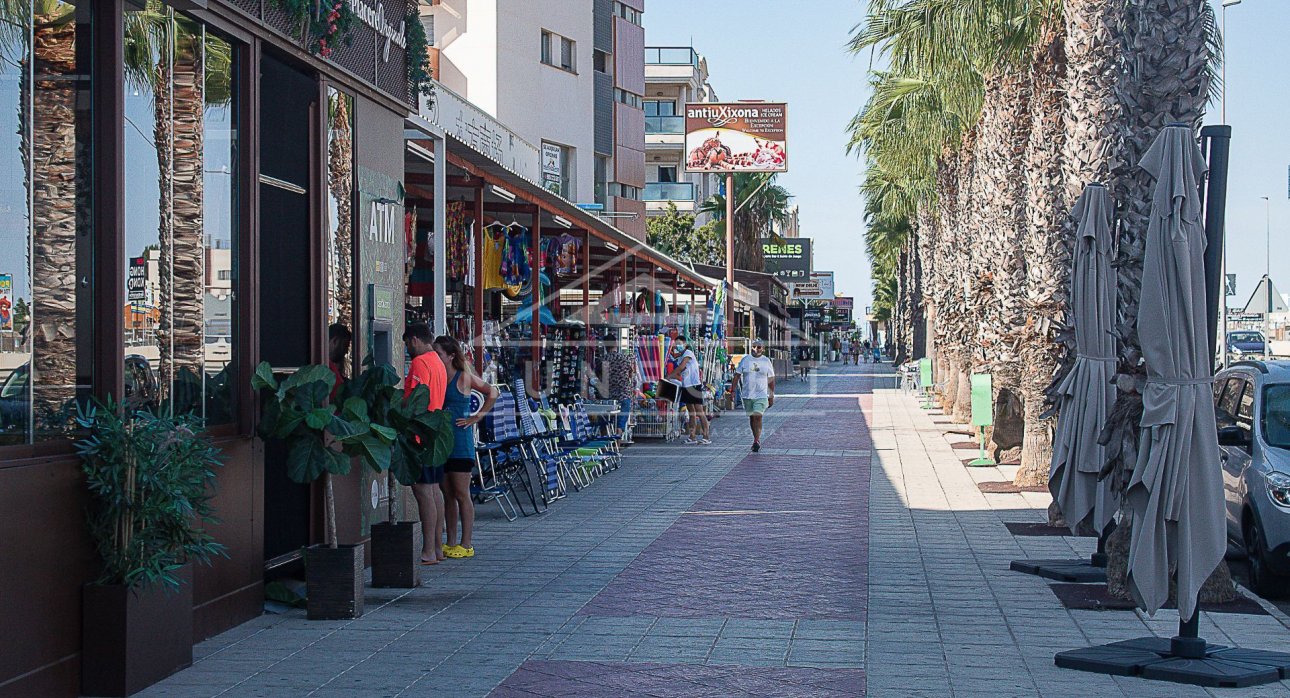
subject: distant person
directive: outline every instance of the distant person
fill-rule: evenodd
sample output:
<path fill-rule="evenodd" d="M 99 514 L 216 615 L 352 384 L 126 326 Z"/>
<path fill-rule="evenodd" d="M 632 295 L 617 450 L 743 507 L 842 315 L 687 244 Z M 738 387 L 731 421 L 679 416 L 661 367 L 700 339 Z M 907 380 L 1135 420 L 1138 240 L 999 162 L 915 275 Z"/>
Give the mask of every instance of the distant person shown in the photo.
<path fill-rule="evenodd" d="M 696 355 L 688 347 L 688 339 L 684 336 L 680 336 L 673 343 L 672 352 L 675 365 L 668 377 L 681 383 L 680 398 L 681 407 L 687 411 L 687 444 L 711 444 L 710 429 L 704 406 L 703 387 Z"/>
<path fill-rule="evenodd" d="M 352 342 L 352 333 L 344 323 L 333 323 L 329 328 L 328 366 L 335 377 L 335 384 L 330 396 L 333 401 L 341 394 L 344 385 L 348 380 L 347 364 Z"/>
<path fill-rule="evenodd" d="M 867 364 L 870 360 L 872 352 L 872 348 L 870 340 L 865 339 L 863 343 L 863 354 L 864 360 Z"/>
<path fill-rule="evenodd" d="M 445 526 L 447 542 L 444 548 L 444 556 L 452 558 L 469 558 L 474 556 L 473 540 L 474 508 L 470 490 L 470 482 L 475 463 L 475 444 L 473 427 L 489 412 L 499 396 L 499 390 L 474 374 L 459 342 L 448 336 L 439 336 L 433 341 L 434 349 L 441 363 L 451 367 L 452 375 L 447 378 L 444 406 L 454 416 L 454 445 L 445 467 L 443 485 Z M 477 390 L 485 396 L 480 410 L 474 416 L 470 412 L 470 393 Z M 460 520 L 460 539 L 457 538 L 457 524 Z"/>
<path fill-rule="evenodd" d="M 840 341 L 839 350 L 842 364 L 847 365 L 850 361 L 852 349 L 851 343 L 849 338 L 845 337 Z"/>
<path fill-rule="evenodd" d="M 734 389 L 738 390 L 742 386 L 743 407 L 748 417 L 753 437 L 751 450 L 755 453 L 761 451 L 760 438 L 762 433 L 763 415 L 769 407 L 773 406 L 775 393 L 775 376 L 773 362 L 764 355 L 764 343 L 759 339 L 752 341 L 751 354 L 743 357 L 737 367 L 734 379 Z"/>
<path fill-rule="evenodd" d="M 405 400 L 418 386 L 426 385 L 430 393 L 429 410 L 438 410 L 444 407 L 447 385 L 447 376 L 443 363 L 434 350 L 434 338 L 429 326 L 424 323 L 415 323 L 407 327 L 403 338 L 409 352 L 413 357 L 409 373 L 404 382 Z M 444 514 L 440 485 L 443 478 L 443 467 L 423 467 L 421 474 L 412 486 L 413 493 L 416 500 L 423 533 L 423 549 L 420 559 L 421 565 L 434 565 L 446 558 L 442 544 Z"/>

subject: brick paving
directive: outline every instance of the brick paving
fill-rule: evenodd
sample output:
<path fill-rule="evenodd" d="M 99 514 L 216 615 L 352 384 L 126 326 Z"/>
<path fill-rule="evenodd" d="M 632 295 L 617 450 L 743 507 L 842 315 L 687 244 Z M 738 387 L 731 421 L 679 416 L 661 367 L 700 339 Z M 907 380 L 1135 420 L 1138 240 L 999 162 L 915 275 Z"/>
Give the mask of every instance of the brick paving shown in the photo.
<path fill-rule="evenodd" d="M 1013 535 L 1004 522 L 1044 522 L 1050 497 L 1042 492 L 983 494 L 976 483 L 1011 480 L 1015 467 L 965 468 L 951 444 L 961 440 L 896 389 L 886 367 L 825 367 L 811 383 L 788 382 L 768 419 L 764 449 L 752 456 L 745 419 L 732 413 L 715 422 L 713 447 L 693 447 L 644 441 L 628 450 L 622 468 L 558 503 L 545 515 L 506 522 L 489 506 L 481 509 L 476 558 L 430 567 L 421 589 L 368 591 L 366 616 L 348 622 L 308 622 L 300 612 L 264 616 L 196 647 L 197 664 L 143 694 L 149 696 L 486 696 L 526 698 L 537 696 L 919 696 L 956 698 L 1023 696 L 1290 696 L 1290 684 L 1222 691 L 1059 670 L 1051 662 L 1056 651 L 1145 635 L 1171 636 L 1178 614 L 1065 610 L 1042 579 L 1008 571 L 1012 558 L 1086 557 L 1096 542 L 1088 538 Z M 1290 647 L 1290 618 L 1266 604 L 1267 615 L 1202 613 L 1201 633 L 1213 642 L 1272 649 Z"/>

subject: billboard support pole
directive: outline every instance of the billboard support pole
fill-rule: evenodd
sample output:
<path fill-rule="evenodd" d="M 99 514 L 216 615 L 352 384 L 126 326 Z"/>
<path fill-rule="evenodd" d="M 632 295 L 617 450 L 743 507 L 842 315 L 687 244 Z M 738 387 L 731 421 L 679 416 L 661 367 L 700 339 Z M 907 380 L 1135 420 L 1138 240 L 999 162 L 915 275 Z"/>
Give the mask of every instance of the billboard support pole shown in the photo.
<path fill-rule="evenodd" d="M 727 307 L 725 314 L 728 323 L 733 320 L 735 307 L 733 290 L 734 278 L 734 201 L 735 193 L 733 172 L 726 172 L 726 179 L 726 283 L 727 287 L 726 300 Z"/>

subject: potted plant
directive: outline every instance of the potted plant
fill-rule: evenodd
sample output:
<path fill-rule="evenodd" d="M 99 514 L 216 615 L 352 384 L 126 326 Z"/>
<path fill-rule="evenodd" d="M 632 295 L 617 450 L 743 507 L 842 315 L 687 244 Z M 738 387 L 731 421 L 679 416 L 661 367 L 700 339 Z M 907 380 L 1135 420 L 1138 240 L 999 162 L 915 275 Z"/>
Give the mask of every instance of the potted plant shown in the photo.
<path fill-rule="evenodd" d="M 453 447 L 453 417 L 445 410 L 428 410 L 430 396 L 427 386 L 418 386 L 405 398 L 403 390 L 398 387 L 399 378 L 390 366 L 377 366 L 369 362 L 362 374 L 347 386 L 347 399 L 358 398 L 366 404 L 370 423 L 383 427 L 394 434 L 387 473 L 389 493 L 387 521 L 371 526 L 372 554 L 372 583 L 374 587 L 413 588 L 419 585 L 421 566 L 418 562 L 423 543 L 420 523 L 416 521 L 399 521 L 396 500 L 397 484 L 412 485 L 425 467 L 442 466 L 447 460 Z"/>
<path fill-rule="evenodd" d="M 253 377 L 253 388 L 265 392 L 259 432 L 263 439 L 278 439 L 287 442 L 288 454 L 285 466 L 288 477 L 297 483 L 308 484 L 321 478 L 324 484 L 326 543 L 306 548 L 307 615 L 311 619 L 344 619 L 360 617 L 363 613 L 364 557 L 362 544 L 339 545 L 337 532 L 333 476 L 348 474 L 354 458 L 361 458 L 379 473 L 389 468 L 395 433 L 388 428 L 370 421 L 366 402 L 357 396 L 340 401 L 331 400 L 336 380 L 331 370 L 323 365 L 307 365 L 279 382 L 268 362 L 259 364 Z"/>
<path fill-rule="evenodd" d="M 166 417 L 143 412 L 123 414 L 119 405 L 108 403 L 78 411 L 77 422 L 89 434 L 76 443 L 89 491 L 88 528 L 104 567 L 101 577 L 83 588 L 82 639 L 82 693 L 93 696 L 128 696 L 192 664 L 192 612 L 191 563 L 207 563 L 225 550 L 203 527 L 213 521 L 210 505 L 215 468 L 220 465 L 219 452 L 202 433 L 200 420 L 194 416 Z"/>

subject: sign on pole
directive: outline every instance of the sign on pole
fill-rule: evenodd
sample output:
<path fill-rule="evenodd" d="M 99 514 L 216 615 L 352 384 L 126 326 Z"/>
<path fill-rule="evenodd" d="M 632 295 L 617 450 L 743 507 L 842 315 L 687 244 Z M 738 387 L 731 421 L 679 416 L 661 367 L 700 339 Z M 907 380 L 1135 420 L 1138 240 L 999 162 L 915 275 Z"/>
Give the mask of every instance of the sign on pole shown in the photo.
<path fill-rule="evenodd" d="M 693 103 L 685 105 L 685 147 L 687 172 L 787 172 L 786 135 L 787 131 L 786 104 L 766 102 L 735 102 L 731 103 Z"/>
<path fill-rule="evenodd" d="M 930 358 L 923 358 L 918 361 L 919 377 L 919 386 L 922 390 L 924 397 L 923 409 L 928 409 L 932 408 L 931 395 L 933 383 L 932 370 L 932 362 Z"/>
<path fill-rule="evenodd" d="M 791 282 L 808 280 L 811 271 L 812 241 L 808 238 L 783 238 L 781 243 L 770 237 L 762 237 L 761 242 L 766 272 L 783 281 Z"/>
<path fill-rule="evenodd" d="M 130 257 L 127 278 L 127 301 L 133 304 L 143 302 L 147 299 L 147 256 Z"/>
<path fill-rule="evenodd" d="M 13 305 L 13 275 L 7 274 L 0 274 L 0 331 L 12 331 L 14 328 Z"/>
<path fill-rule="evenodd" d="M 992 466 L 997 464 L 985 455 L 985 427 L 992 426 L 993 407 L 992 378 L 991 374 L 973 374 L 970 379 L 971 393 L 971 423 L 978 428 L 979 440 L 979 457 L 968 464 L 975 466 Z"/>

